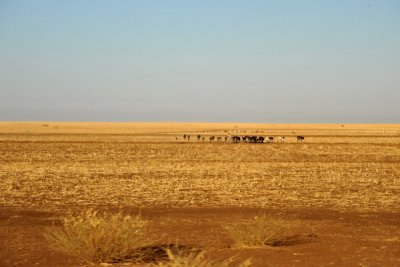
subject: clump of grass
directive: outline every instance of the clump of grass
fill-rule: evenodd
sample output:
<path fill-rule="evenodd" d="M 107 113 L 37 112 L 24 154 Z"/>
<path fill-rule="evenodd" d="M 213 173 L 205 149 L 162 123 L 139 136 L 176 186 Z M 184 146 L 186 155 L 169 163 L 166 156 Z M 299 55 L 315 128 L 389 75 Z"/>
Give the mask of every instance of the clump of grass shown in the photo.
<path fill-rule="evenodd" d="M 166 252 L 168 256 L 168 261 L 163 262 L 159 262 L 151 266 L 158 267 L 226 267 L 231 266 L 235 264 L 234 266 L 241 267 L 246 267 L 251 266 L 251 260 L 249 259 L 241 263 L 235 263 L 235 256 L 225 260 L 217 260 L 205 259 L 205 251 L 193 251 L 189 253 L 186 251 L 179 251 L 175 252 L 170 249 L 167 249 Z"/>
<path fill-rule="evenodd" d="M 102 212 L 103 213 L 90 209 L 77 215 L 71 215 L 63 219 L 63 227 L 53 227 L 46 230 L 45 236 L 52 248 L 63 253 L 77 258 L 91 264 L 96 263 L 131 261 L 132 262 L 140 261 L 146 257 L 147 250 L 140 249 L 149 245 L 147 234 L 148 230 L 148 222 L 139 216 L 135 216 L 125 215 L 121 212 L 116 213 Z"/>
<path fill-rule="evenodd" d="M 249 220 L 239 223 L 231 224 L 224 227 L 228 234 L 236 243 L 236 245 L 243 247 L 253 247 L 276 246 L 282 246 L 294 244 L 299 241 L 299 235 L 294 234 L 294 230 L 298 227 L 298 223 L 289 221 L 281 218 L 274 218 L 263 215 L 261 216 L 256 216 Z"/>

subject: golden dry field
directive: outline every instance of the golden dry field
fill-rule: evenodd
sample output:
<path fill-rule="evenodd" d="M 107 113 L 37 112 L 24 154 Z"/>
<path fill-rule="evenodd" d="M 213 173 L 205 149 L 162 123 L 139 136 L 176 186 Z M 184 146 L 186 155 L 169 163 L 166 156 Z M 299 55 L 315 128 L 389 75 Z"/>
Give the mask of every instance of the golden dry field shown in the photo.
<path fill-rule="evenodd" d="M 0 122 L 0 201 L 3 237 L 21 234 L 18 238 L 14 236 L 9 246 L 14 248 L 6 258 L 13 259 L 14 266 L 33 266 L 33 261 L 40 266 L 71 266 L 77 263 L 67 257 L 64 263 L 56 253 L 48 259 L 42 255 L 47 251 L 38 234 L 33 235 L 24 225 L 39 225 L 35 232 L 52 219 L 61 217 L 69 210 L 81 210 L 88 207 L 121 207 L 135 210 L 141 208 L 145 216 L 151 217 L 163 232 L 171 234 L 166 241 L 185 233 L 179 240 L 197 244 L 193 236 L 197 235 L 199 244 L 210 246 L 205 239 L 216 235 L 214 222 L 219 224 L 263 212 L 282 212 L 309 222 L 319 234 L 319 242 L 324 243 L 323 233 L 340 233 L 333 242 L 336 251 L 326 245 L 322 248 L 312 247 L 313 254 L 307 254 L 305 244 L 297 246 L 303 254 L 287 250 L 279 252 L 241 252 L 254 258 L 254 266 L 264 266 L 266 257 L 279 266 L 311 266 L 340 265 L 389 266 L 400 265 L 400 233 L 399 226 L 400 208 L 400 125 L 299 124 L 181 123 L 124 123 Z M 276 142 L 260 144 L 208 141 L 209 136 L 225 136 L 229 133 L 236 135 L 274 136 Z M 211 243 L 221 250 L 217 255 L 233 255 L 226 250 L 225 236 Z M 27 250 L 28 242 L 40 242 L 40 252 Z M 10 220 L 21 220 L 21 227 L 10 231 Z M 28 255 L 24 260 L 14 260 L 21 249 Z M 330 250 L 335 257 L 324 257 L 319 253 Z M 352 235 L 360 229 L 362 238 L 354 240 Z M 182 232 L 164 225 L 176 223 Z M 298 260 L 294 255 L 308 255 L 307 260 Z M 286 143 L 277 142 L 277 136 L 285 136 Z M 296 142 L 298 134 L 305 137 L 304 142 Z M 190 142 L 183 139 L 183 133 L 191 136 Z M 332 227 L 322 226 L 327 219 Z M 340 220 L 346 221 L 346 225 L 338 224 Z M 367 244 L 356 243 L 366 239 Z M 198 140 L 197 135 L 206 138 Z"/>
<path fill-rule="evenodd" d="M 54 209 L 75 205 L 127 205 L 131 206 L 218 207 L 234 206 L 259 207 L 325 207 L 339 209 L 382 211 L 398 210 L 400 203 L 400 125 L 274 125 L 252 124 L 96 123 L 4 123 L 0 123 L 0 205 Z M 225 136 L 226 132 L 241 135 L 286 136 L 286 143 L 269 143 L 259 144 L 241 143 L 237 144 L 221 142 L 197 141 L 196 135 L 209 136 Z M 305 141 L 301 143 L 296 141 L 296 135 L 305 135 Z M 184 133 L 192 135 L 190 142 L 184 141 L 182 137 Z"/>

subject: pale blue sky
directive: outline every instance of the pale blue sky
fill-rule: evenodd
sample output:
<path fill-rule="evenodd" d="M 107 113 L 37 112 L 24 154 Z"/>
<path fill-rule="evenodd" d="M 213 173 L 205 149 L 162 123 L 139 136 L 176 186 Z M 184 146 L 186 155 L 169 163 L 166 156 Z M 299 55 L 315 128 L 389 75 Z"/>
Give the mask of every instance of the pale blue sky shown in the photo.
<path fill-rule="evenodd" d="M 43 121 L 198 121 L 277 122 L 400 123 L 400 1 L 305 1 L 239 1 L 229 0 L 189 1 L 146 0 L 140 1 L 40 1 L 0 0 L 0 120 Z"/>

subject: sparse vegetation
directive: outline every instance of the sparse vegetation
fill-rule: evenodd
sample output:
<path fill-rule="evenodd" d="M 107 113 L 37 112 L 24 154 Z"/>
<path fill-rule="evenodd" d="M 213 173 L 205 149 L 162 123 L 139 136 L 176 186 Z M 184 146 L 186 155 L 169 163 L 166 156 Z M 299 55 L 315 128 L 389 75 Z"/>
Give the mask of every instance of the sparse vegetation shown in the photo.
<path fill-rule="evenodd" d="M 215 260 L 205 259 L 205 251 L 199 252 L 189 252 L 191 253 L 183 252 L 174 252 L 169 249 L 166 250 L 168 257 L 168 261 L 158 262 L 157 264 L 153 264 L 150 266 L 157 267 L 226 267 L 230 266 L 245 267 L 251 266 L 251 260 L 249 259 L 245 261 L 241 262 L 236 262 L 234 257 L 223 260 Z"/>
<path fill-rule="evenodd" d="M 290 245 L 299 241 L 299 235 L 294 233 L 294 229 L 298 226 L 298 224 L 288 220 L 280 218 L 274 218 L 264 215 L 256 216 L 246 221 L 228 225 L 224 227 L 231 238 L 235 241 L 236 245 L 244 247 L 253 247 L 276 246 L 281 246 Z"/>
<path fill-rule="evenodd" d="M 191 141 L 181 144 L 171 137 L 190 132 L 194 137 L 198 132 L 203 136 L 224 134 L 224 131 L 239 130 L 228 124 L 196 124 L 187 126 L 175 124 L 92 124 L 54 123 L 50 124 L 59 127 L 57 131 L 50 127 L 43 127 L 39 124 L 2 123 L 0 128 L 1 138 L 0 154 L 3 164 L 0 164 L 0 204 L 37 208 L 46 207 L 57 208 L 70 205 L 95 204 L 150 206 L 159 205 L 196 207 L 200 206 L 295 207 L 312 207 L 357 210 L 397 210 L 400 197 L 397 193 L 399 188 L 400 160 L 398 126 L 376 126 L 348 125 L 343 129 L 338 125 L 292 125 L 286 128 L 278 125 L 239 125 L 250 135 L 257 129 L 262 129 L 266 136 L 287 136 L 287 144 L 229 144 Z M 305 143 L 298 143 L 291 131 L 307 136 Z M 364 133 L 358 133 L 365 128 Z"/>
<path fill-rule="evenodd" d="M 199 266 L 228 265 L 236 251 L 251 253 L 253 266 L 265 266 L 263 260 L 265 249 L 226 249 L 230 240 L 214 234 L 222 224 L 239 247 L 254 247 L 288 245 L 298 241 L 292 220 L 260 217 L 238 222 L 259 212 L 290 208 L 299 212 L 312 208 L 314 214 L 333 210 L 342 214 L 366 212 L 399 213 L 400 174 L 399 125 L 290 125 L 145 123 L 141 124 L 119 123 L 63 123 L 51 122 L 47 128 L 41 123 L 24 123 L 2 122 L 0 129 L 0 205 L 8 208 L 0 217 L 4 220 L 11 211 L 28 210 L 19 217 L 18 229 L 10 225 L 0 227 L 14 245 L 10 251 L 0 251 L 0 260 L 13 264 L 26 264 L 25 260 L 32 260 L 32 264 L 45 265 L 45 256 L 36 258 L 20 257 L 23 250 L 26 255 L 41 248 L 46 256 L 48 247 L 40 234 L 46 222 L 35 212 L 44 210 L 48 212 L 64 210 L 73 207 L 75 211 L 89 206 L 144 207 L 152 209 L 149 216 L 160 215 L 159 207 L 166 213 L 151 222 L 153 238 L 146 234 L 148 223 L 140 217 L 91 211 L 65 218 L 62 226 L 49 228 L 46 236 L 52 248 L 89 263 L 110 262 L 155 262 L 169 257 L 169 261 L 159 262 L 160 266 L 183 266 L 197 260 Z M 202 137 L 222 136 L 228 133 L 252 135 L 258 132 L 265 136 L 286 136 L 287 143 L 250 144 L 246 143 L 202 142 L 194 138 L 184 142 L 181 136 L 185 133 L 194 137 L 199 133 Z M 365 228 L 361 216 L 346 217 L 347 222 L 360 221 L 352 227 L 364 227 L 363 232 L 354 233 L 365 237 L 368 231 L 374 232 L 374 236 L 384 236 L 380 241 L 383 248 L 389 244 L 398 244 L 398 231 L 384 226 Z M 201 245 L 207 251 L 204 255 L 194 254 L 190 255 L 172 250 L 169 256 L 164 251 L 175 238 L 183 239 L 188 247 Z M 199 207 L 216 208 L 221 211 L 254 210 L 237 217 L 233 214 L 200 218 L 200 214 L 210 214 Z M 353 238 L 351 230 L 341 227 L 342 217 L 337 223 L 333 217 L 331 233 L 341 229 L 346 237 Z M 188 207 L 192 215 L 184 217 L 177 207 Z M 297 142 L 296 135 L 306 135 L 305 142 Z M 31 240 L 39 237 L 37 248 L 30 245 Z M 366 257 L 375 252 L 372 248 L 363 252 Z M 301 235 L 303 240 L 311 240 L 314 236 Z M 341 239 L 332 241 L 340 247 Z M 208 250 L 215 245 L 222 250 Z M 32 223 L 34 231 L 26 227 Z M 374 263 L 379 263 L 377 252 Z M 354 243 L 353 247 L 359 247 L 361 243 Z M 296 250 L 296 246 L 292 246 L 287 250 Z M 359 263 L 355 258 L 353 266 Z"/>
<path fill-rule="evenodd" d="M 100 212 L 91 209 L 76 215 L 70 215 L 63 220 L 63 227 L 53 227 L 48 229 L 45 236 L 52 248 L 59 251 L 82 260 L 89 263 L 140 261 L 147 256 L 148 250 L 141 249 L 149 244 L 147 228 L 148 222 L 139 216 L 135 216 L 125 215 L 120 212 L 116 213 Z"/>

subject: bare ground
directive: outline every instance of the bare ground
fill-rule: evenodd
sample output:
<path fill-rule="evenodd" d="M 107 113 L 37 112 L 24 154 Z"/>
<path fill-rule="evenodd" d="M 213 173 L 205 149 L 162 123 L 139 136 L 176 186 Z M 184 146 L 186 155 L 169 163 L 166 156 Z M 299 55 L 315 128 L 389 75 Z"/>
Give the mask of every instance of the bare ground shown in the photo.
<path fill-rule="evenodd" d="M 284 210 L 241 208 L 145 208 L 140 211 L 145 218 L 151 219 L 153 232 L 163 237 L 154 245 L 176 244 L 181 246 L 194 247 L 209 251 L 207 255 L 216 259 L 237 256 L 237 260 L 251 258 L 254 266 L 400 266 L 400 235 L 399 222 L 400 214 L 395 212 L 341 212 L 324 209 L 306 209 Z M 13 208 L 0 208 L 0 238 L 5 242 L 2 247 L 2 266 L 78 266 L 83 264 L 75 259 L 53 251 L 49 248 L 42 235 L 45 227 L 59 224 L 63 214 Z M 300 220 L 304 225 L 299 242 L 290 246 L 280 247 L 252 248 L 236 248 L 233 242 L 222 230 L 221 225 L 236 221 L 260 214 L 283 215 L 294 220 Z M 138 213 L 137 209 L 124 208 L 134 213 Z"/>

